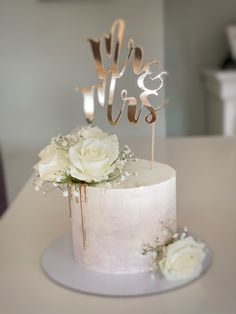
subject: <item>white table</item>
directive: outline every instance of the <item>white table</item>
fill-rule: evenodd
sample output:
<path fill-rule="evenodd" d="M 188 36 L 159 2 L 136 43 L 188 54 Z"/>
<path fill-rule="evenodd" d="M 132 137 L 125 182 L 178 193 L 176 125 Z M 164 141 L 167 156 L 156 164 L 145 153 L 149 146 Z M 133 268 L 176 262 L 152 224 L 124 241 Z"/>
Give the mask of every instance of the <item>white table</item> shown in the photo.
<path fill-rule="evenodd" d="M 180 226 L 187 225 L 191 231 L 195 232 L 208 242 L 214 253 L 214 262 L 208 273 L 199 280 L 188 286 L 165 294 L 138 298 L 107 298 L 80 294 L 63 288 L 48 279 L 40 267 L 40 257 L 45 247 L 56 238 L 70 228 L 66 200 L 61 197 L 59 192 L 52 192 L 45 197 L 33 190 L 31 178 L 0 221 L 0 313 L 5 314 L 38 313 L 42 314 L 65 313 L 156 313 L 165 314 L 170 313 L 195 314 L 234 314 L 236 310 L 236 167 L 236 138 L 207 138 L 168 139 L 159 142 L 158 159 L 172 164 L 177 170 L 177 189 L 178 221 Z M 143 141 L 138 147 L 146 146 Z"/>

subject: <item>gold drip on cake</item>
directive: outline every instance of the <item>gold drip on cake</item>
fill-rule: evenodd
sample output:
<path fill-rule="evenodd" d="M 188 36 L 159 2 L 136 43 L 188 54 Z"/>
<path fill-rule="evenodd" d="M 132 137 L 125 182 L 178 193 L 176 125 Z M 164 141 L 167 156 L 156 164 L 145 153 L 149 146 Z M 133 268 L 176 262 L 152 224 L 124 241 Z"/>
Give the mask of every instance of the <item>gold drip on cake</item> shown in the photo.
<path fill-rule="evenodd" d="M 80 208 L 81 218 L 82 230 L 83 244 L 83 248 L 86 249 L 87 247 L 86 227 L 85 215 L 84 208 L 84 201 L 87 202 L 86 184 L 79 184 L 79 200 Z"/>
<path fill-rule="evenodd" d="M 69 217 L 71 218 L 72 217 L 71 202 L 72 197 L 71 186 L 69 183 L 67 187 L 68 191 L 68 198 L 69 212 Z"/>
<path fill-rule="evenodd" d="M 87 192 L 87 186 L 88 185 L 84 184 L 84 195 L 85 203 L 89 202 L 88 201 Z"/>

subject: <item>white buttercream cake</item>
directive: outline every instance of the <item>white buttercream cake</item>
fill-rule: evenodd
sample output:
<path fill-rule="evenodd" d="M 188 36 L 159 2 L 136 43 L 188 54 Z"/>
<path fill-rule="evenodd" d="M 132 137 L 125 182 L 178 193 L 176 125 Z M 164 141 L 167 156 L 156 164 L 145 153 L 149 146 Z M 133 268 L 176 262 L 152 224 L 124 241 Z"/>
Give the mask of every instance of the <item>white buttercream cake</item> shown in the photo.
<path fill-rule="evenodd" d="M 174 169 L 165 164 L 154 162 L 151 168 L 151 162 L 147 160 L 138 159 L 133 163 L 128 166 L 130 175 L 122 182 L 111 182 L 109 185 L 105 184 L 100 184 L 95 187 L 87 186 L 87 201 L 84 205 L 86 236 L 86 249 L 83 247 L 81 219 L 78 203 L 73 198 L 71 206 L 72 214 L 72 230 L 74 249 L 74 253 L 76 261 L 93 270 L 101 272 L 114 273 L 130 273 L 141 272 L 150 270 L 150 257 L 142 255 L 142 245 L 147 242 L 152 243 L 154 239 L 158 238 L 160 244 L 166 243 L 170 235 L 166 230 L 169 228 L 174 232 L 176 231 L 176 174 Z"/>

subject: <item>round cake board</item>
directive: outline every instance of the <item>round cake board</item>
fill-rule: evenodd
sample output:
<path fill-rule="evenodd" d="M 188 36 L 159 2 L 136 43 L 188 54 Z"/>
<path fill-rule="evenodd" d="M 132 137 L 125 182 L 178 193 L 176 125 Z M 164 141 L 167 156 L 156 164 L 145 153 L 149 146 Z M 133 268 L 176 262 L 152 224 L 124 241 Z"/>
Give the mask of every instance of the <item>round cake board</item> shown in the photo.
<path fill-rule="evenodd" d="M 170 281 L 166 280 L 162 275 L 155 271 L 156 275 L 154 279 L 151 272 L 147 272 L 128 274 L 111 274 L 98 272 L 91 270 L 76 262 L 73 257 L 72 239 L 70 234 L 66 233 L 51 244 L 44 252 L 42 258 L 42 266 L 45 273 L 55 282 L 69 289 L 83 293 L 105 296 L 116 297 L 127 297 L 142 296 L 161 293 L 181 287 L 192 282 L 197 279 L 207 271 L 212 261 L 212 255 L 210 250 L 207 246 L 207 252 L 206 257 L 203 263 L 203 268 L 201 274 L 197 277 L 186 280 Z"/>

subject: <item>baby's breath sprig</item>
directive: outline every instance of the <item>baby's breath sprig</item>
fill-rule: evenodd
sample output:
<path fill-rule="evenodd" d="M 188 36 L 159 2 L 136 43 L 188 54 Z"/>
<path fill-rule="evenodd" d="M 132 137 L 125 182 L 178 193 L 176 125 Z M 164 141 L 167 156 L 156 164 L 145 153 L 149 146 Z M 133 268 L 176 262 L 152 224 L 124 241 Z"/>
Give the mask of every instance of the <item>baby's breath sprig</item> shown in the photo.
<path fill-rule="evenodd" d="M 70 147 L 76 144 L 78 140 L 76 134 L 69 134 L 65 136 L 63 136 L 59 135 L 58 137 L 54 137 L 52 140 L 52 143 L 55 144 L 56 148 L 60 150 L 67 151 L 69 151 Z"/>
<path fill-rule="evenodd" d="M 152 257 L 153 266 L 154 266 L 158 265 L 158 261 L 162 259 L 165 253 L 165 245 L 160 245 L 159 242 L 159 238 L 156 238 L 155 241 L 156 244 L 154 245 L 149 244 L 151 243 L 146 243 L 142 245 L 142 254 L 145 255 L 151 255 Z"/>
<path fill-rule="evenodd" d="M 117 180 L 116 181 L 116 183 L 119 184 L 124 181 L 127 180 L 125 179 L 131 175 L 125 168 L 127 162 L 135 162 L 134 154 L 131 150 L 128 145 L 125 145 L 123 149 L 121 150 L 118 158 L 116 162 L 117 164 L 116 169 L 113 175 L 111 176 L 113 177 L 112 180 Z M 107 180 L 110 181 L 112 181 L 111 180 Z"/>
<path fill-rule="evenodd" d="M 135 161 L 134 154 L 131 150 L 128 145 L 125 145 L 123 149 L 120 153 L 119 158 L 120 156 L 120 160 L 122 160 L 126 162 L 129 161 Z"/>
<path fill-rule="evenodd" d="M 119 155 L 119 167 L 121 171 L 120 171 L 121 173 L 124 168 L 127 162 L 131 161 L 133 162 L 135 161 L 134 154 L 131 150 L 128 145 L 125 145 L 123 149 L 123 151 L 122 149 Z"/>
<path fill-rule="evenodd" d="M 162 225 L 163 229 L 162 231 L 164 235 L 168 235 L 170 236 L 166 242 L 165 244 L 160 244 L 160 242 L 159 238 L 157 238 L 153 241 L 155 241 L 154 245 L 151 245 L 149 242 L 142 245 L 142 254 L 145 255 L 150 255 L 152 256 L 152 260 L 153 266 L 158 267 L 159 267 L 159 261 L 163 259 L 166 255 L 167 247 L 171 244 L 179 240 L 182 240 L 187 237 L 188 233 L 188 228 L 185 226 L 182 231 L 178 232 L 173 232 L 171 228 L 161 220 L 160 221 L 161 226 Z"/>

